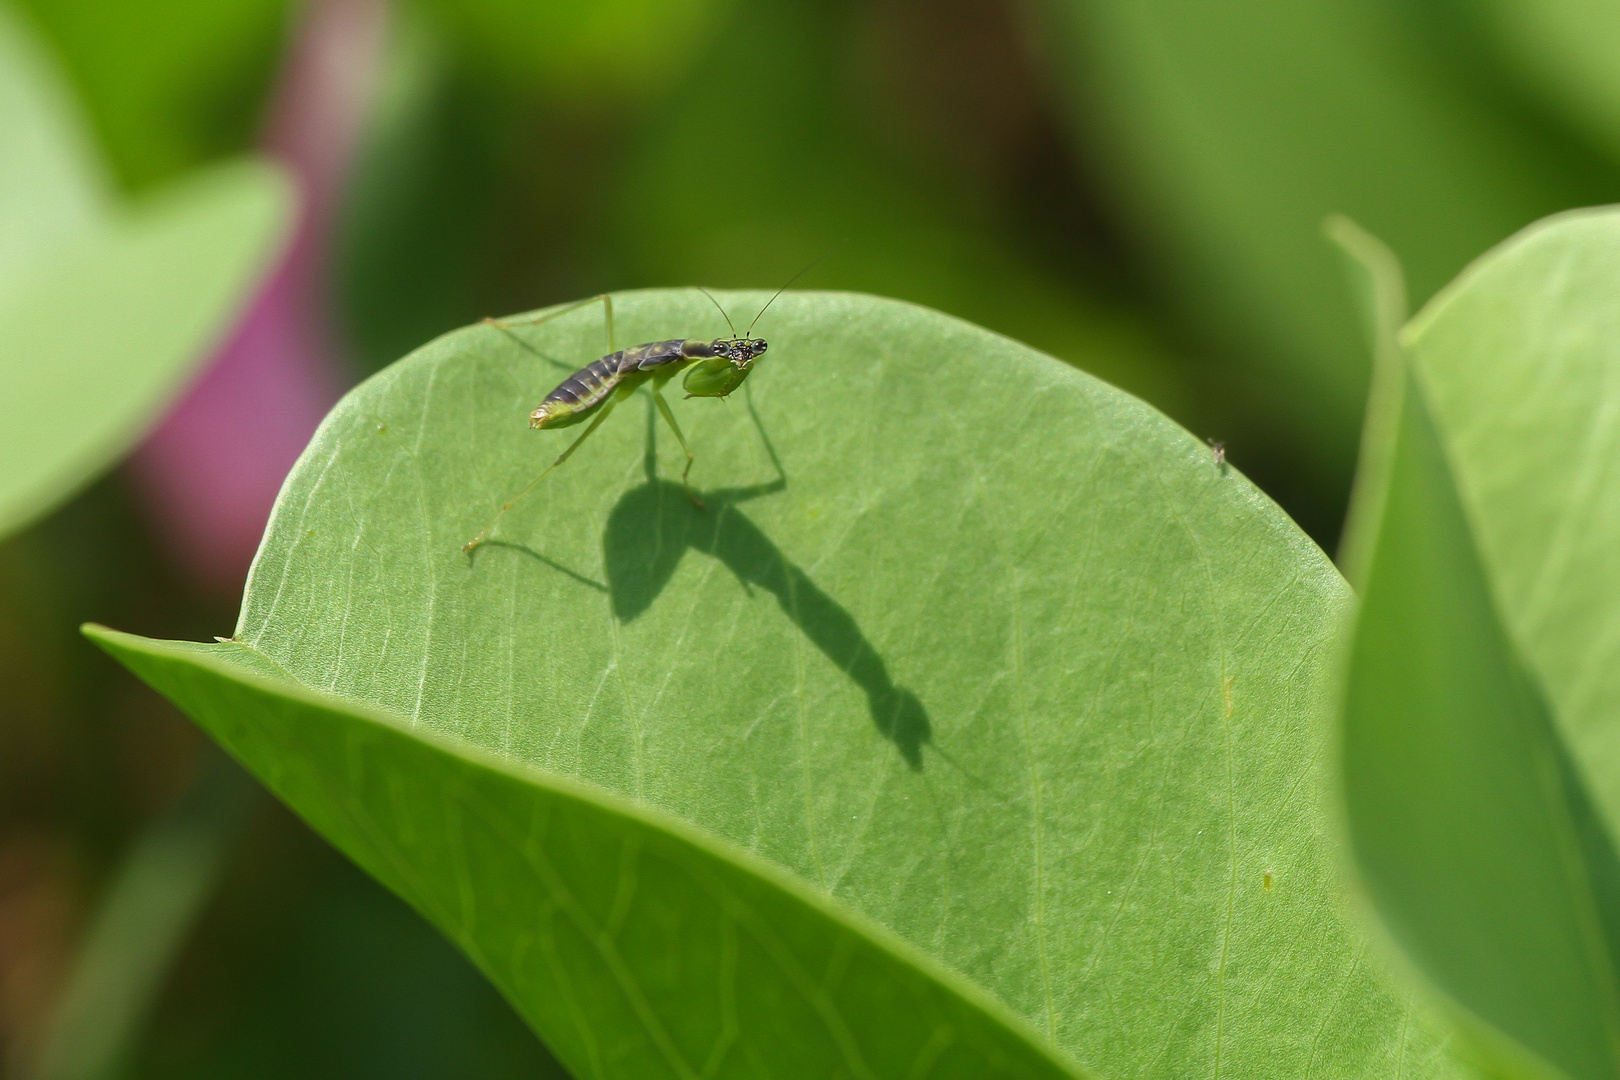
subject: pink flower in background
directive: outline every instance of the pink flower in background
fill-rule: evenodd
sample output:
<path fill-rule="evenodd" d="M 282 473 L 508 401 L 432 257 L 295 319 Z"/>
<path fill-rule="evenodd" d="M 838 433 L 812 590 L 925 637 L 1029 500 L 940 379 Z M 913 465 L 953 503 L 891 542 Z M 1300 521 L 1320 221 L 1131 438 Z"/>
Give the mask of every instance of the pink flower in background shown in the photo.
<path fill-rule="evenodd" d="M 350 380 L 329 330 L 324 290 L 329 238 L 378 71 L 386 26 L 384 0 L 317 0 L 307 6 L 279 77 L 262 146 L 291 172 L 302 204 L 292 240 L 214 359 L 132 459 L 131 468 L 171 549 L 198 584 L 225 597 L 239 592 L 281 482 L 315 429 Z"/>

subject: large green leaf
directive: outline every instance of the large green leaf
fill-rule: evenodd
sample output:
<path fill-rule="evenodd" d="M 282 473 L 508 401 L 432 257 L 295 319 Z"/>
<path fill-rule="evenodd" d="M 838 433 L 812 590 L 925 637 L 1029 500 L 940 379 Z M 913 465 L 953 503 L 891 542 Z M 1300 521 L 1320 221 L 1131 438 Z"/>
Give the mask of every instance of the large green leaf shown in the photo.
<path fill-rule="evenodd" d="M 127 450 L 153 421 L 218 336 L 273 252 L 287 216 L 288 195 L 278 173 L 258 162 L 226 165 L 177 183 L 128 211 L 106 205 L 94 164 L 65 94 L 34 44 L 0 8 L 0 152 L 8 164 L 0 176 L 0 216 L 5 222 L 0 258 L 0 535 L 12 531 L 56 504 Z"/>
<path fill-rule="evenodd" d="M 1419 970 L 1452 1000 L 1483 1054 L 1508 1075 L 1546 1076 L 1546 1062 L 1581 1080 L 1620 1076 L 1620 984 L 1616 981 L 1614 912 L 1620 909 L 1620 864 L 1555 733 L 1545 701 L 1503 632 L 1438 435 L 1416 387 L 1408 382 L 1387 490 L 1353 639 L 1343 714 L 1343 779 L 1355 862 L 1379 916 Z"/>
<path fill-rule="evenodd" d="M 1406 341 L 1425 384 L 1504 622 L 1542 687 L 1611 824 L 1620 829 L 1620 304 L 1620 210 L 1606 209 L 1563 214 L 1526 230 L 1479 261 L 1411 323 Z"/>
<path fill-rule="evenodd" d="M 242 644 L 188 647 L 96 630 L 101 643 L 192 713 L 212 718 L 214 733 L 244 759 L 261 763 L 267 783 L 347 852 L 447 931 L 527 1012 L 558 1054 L 584 1076 L 680 1077 L 753 1075 L 787 1061 L 806 1076 L 1059 1077 L 1075 1075 L 1021 1034 L 996 1005 L 872 927 L 858 925 L 780 871 L 722 848 L 682 823 L 588 785 L 517 766 L 456 739 L 414 732 L 409 721 L 311 690 L 278 674 L 273 663 Z"/>
<path fill-rule="evenodd" d="M 1368 428 L 1390 444 L 1365 458 L 1350 541 L 1366 584 L 1353 639 L 1343 714 L 1343 783 L 1356 863 L 1380 918 L 1414 964 L 1451 1002 L 1482 1053 L 1511 1075 L 1620 1076 L 1620 867 L 1613 844 L 1617 805 L 1615 730 L 1620 522 L 1614 450 L 1620 320 L 1611 309 L 1620 270 L 1620 212 L 1568 214 L 1534 227 L 1480 260 L 1406 329 L 1414 372 L 1403 372 L 1399 349 L 1382 363 L 1402 391 L 1375 401 Z"/>
<path fill-rule="evenodd" d="M 701 950 L 719 941 L 713 895 L 693 891 L 692 864 L 776 911 L 776 929 L 814 952 L 843 934 L 890 992 L 836 1002 L 848 1036 L 864 1047 L 920 1047 L 934 1030 L 918 1010 L 962 1009 L 952 1028 L 1014 1055 L 1023 1030 L 973 1006 L 981 991 L 1101 1075 L 1377 1076 L 1454 1068 L 1340 922 L 1317 796 L 1322 739 L 1313 708 L 1345 587 L 1321 553 L 1262 495 L 1164 417 L 1084 374 L 989 332 L 907 304 L 843 294 L 786 294 L 761 323 L 773 346 L 739 400 L 674 402 L 697 456 L 698 512 L 674 481 L 681 458 L 646 401 L 632 400 L 467 558 L 459 547 L 576 432 L 528 432 L 526 414 L 564 370 L 600 352 L 601 320 L 588 309 L 522 332 L 551 363 L 485 326 L 451 333 L 365 383 L 336 408 L 287 482 L 251 578 L 235 642 L 213 647 L 103 640 L 176 699 L 305 815 L 464 944 L 570 1066 L 585 1076 L 678 1074 L 648 1032 L 669 1032 L 693 1071 L 733 1031 L 724 1075 L 794 1039 L 833 1054 L 823 1022 L 799 1011 L 797 976 L 759 966 L 753 992 L 785 1009 L 780 1025 L 730 1024 Z M 616 297 L 619 343 L 712 332 L 721 321 L 702 295 L 686 289 Z M 590 956 L 552 916 L 566 882 L 570 923 L 599 935 Z M 816 1058 L 771 1057 L 782 1075 L 829 1075 Z M 276 666 L 275 683 L 233 673 L 249 657 Z M 730 308 L 757 309 L 766 294 L 722 294 Z M 537 833 L 539 807 L 573 824 Z M 541 859 L 528 837 L 565 845 Z"/>

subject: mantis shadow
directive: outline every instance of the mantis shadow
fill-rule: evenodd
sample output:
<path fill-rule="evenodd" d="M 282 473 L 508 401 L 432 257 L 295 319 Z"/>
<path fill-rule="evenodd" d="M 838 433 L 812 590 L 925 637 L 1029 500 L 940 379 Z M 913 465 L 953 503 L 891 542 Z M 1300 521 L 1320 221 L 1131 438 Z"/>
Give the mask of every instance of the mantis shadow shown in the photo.
<path fill-rule="evenodd" d="M 707 509 L 700 512 L 690 504 L 680 484 L 652 478 L 624 494 L 609 514 L 604 533 L 604 560 L 613 613 L 621 622 L 629 623 L 647 610 L 665 587 L 688 550 L 711 556 L 727 567 L 748 590 L 755 586 L 773 595 L 780 607 L 812 644 L 864 691 L 872 721 L 914 771 L 922 768 L 922 746 L 932 741 L 929 715 L 915 694 L 894 684 L 880 655 L 865 637 L 855 619 L 796 565 L 738 508 L 738 503 L 785 488 L 785 479 L 746 488 L 720 489 L 701 493 Z"/>
<path fill-rule="evenodd" d="M 750 593 L 755 586 L 772 594 L 780 607 L 806 637 L 865 693 L 872 722 L 913 770 L 922 770 L 922 746 L 932 743 L 932 727 L 927 711 L 913 692 L 893 684 L 883 660 L 864 635 L 855 619 L 785 555 L 738 507 L 746 501 L 785 490 L 788 483 L 779 458 L 749 395 L 744 393 L 747 410 L 778 477 L 769 483 L 703 491 L 704 511 L 693 506 L 682 485 L 656 477 L 656 417 L 649 397 L 643 466 L 646 482 L 626 492 L 610 510 L 603 534 L 606 586 L 522 544 L 491 539 L 483 546 L 511 548 L 588 587 L 608 593 L 614 617 L 627 624 L 648 610 L 665 588 L 688 549 L 711 556 L 727 567 Z"/>
<path fill-rule="evenodd" d="M 572 569 L 562 563 L 543 554 L 524 544 L 498 539 L 484 541 L 480 549 L 505 548 L 519 552 L 531 558 L 573 580 L 598 592 L 605 593 L 610 592 L 606 585 Z M 473 552 L 475 557 L 479 552 Z"/>
<path fill-rule="evenodd" d="M 752 400 L 751 387 L 744 385 L 746 409 L 778 478 L 763 484 L 703 491 L 704 511 L 693 507 L 681 485 L 656 477 L 656 427 L 651 407 L 647 411 L 643 469 L 646 481 L 623 495 L 610 512 L 603 532 L 604 563 L 613 615 L 623 624 L 632 621 L 651 607 L 689 549 L 716 558 L 732 572 L 750 595 L 756 586 L 773 595 L 781 609 L 807 638 L 865 693 L 872 722 L 882 736 L 893 743 L 910 769 L 922 770 L 922 746 L 932 743 L 932 726 L 926 710 L 914 693 L 893 683 L 882 658 L 866 638 L 855 619 L 796 565 L 738 508 L 740 503 L 786 490 L 788 478 Z"/>

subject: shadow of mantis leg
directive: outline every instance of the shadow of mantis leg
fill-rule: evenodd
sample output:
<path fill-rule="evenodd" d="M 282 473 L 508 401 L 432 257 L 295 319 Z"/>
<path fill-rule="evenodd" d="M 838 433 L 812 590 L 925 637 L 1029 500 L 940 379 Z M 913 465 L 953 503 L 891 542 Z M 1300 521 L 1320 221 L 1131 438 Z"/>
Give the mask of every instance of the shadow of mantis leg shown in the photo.
<path fill-rule="evenodd" d="M 580 445 L 587 440 L 612 412 L 617 403 L 617 398 L 609 398 L 596 414 L 584 431 L 549 467 L 537 476 L 521 491 L 502 506 L 495 516 L 474 539 L 462 547 L 462 552 L 469 553 L 481 544 L 503 515 L 528 494 L 543 480 L 567 461 Z"/>
<path fill-rule="evenodd" d="M 703 504 L 693 491 L 688 481 L 688 477 L 695 457 L 659 388 L 658 383 L 653 383 L 650 388 L 659 411 L 674 433 L 686 456 L 686 464 L 682 476 L 682 483 L 691 502 L 700 510 L 704 509 Z"/>
<path fill-rule="evenodd" d="M 785 488 L 787 478 L 779 457 L 752 400 L 751 384 L 745 383 L 743 387 L 745 404 L 757 433 L 772 464 L 776 471 L 778 482 Z"/>

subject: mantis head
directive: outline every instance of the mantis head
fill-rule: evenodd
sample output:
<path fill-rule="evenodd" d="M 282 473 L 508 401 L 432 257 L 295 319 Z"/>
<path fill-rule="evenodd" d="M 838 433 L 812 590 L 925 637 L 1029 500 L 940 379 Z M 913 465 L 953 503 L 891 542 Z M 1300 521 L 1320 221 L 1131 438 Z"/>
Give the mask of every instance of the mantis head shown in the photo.
<path fill-rule="evenodd" d="M 746 337 L 735 337 L 727 339 L 716 339 L 711 343 L 716 356 L 725 358 L 738 367 L 748 367 L 753 360 L 767 351 L 768 344 L 765 340 Z"/>
<path fill-rule="evenodd" d="M 754 360 L 765 352 L 768 346 L 763 339 L 743 338 L 715 339 L 712 345 L 715 355 L 691 366 L 682 381 L 688 397 L 726 397 L 743 383 L 752 371 Z"/>

